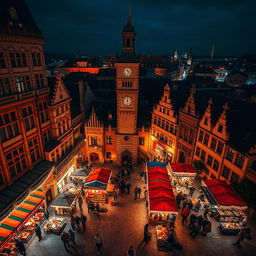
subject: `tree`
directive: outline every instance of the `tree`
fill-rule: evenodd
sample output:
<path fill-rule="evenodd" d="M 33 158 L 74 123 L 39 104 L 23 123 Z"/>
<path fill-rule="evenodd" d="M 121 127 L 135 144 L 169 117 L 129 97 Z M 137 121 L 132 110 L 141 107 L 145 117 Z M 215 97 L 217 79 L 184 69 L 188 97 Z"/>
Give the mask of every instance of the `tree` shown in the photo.
<path fill-rule="evenodd" d="M 205 170 L 208 171 L 208 170 L 204 162 L 200 160 L 195 160 L 194 159 L 193 164 L 194 167 L 197 172 L 197 173 L 201 174 L 203 170 L 204 172 Z"/>

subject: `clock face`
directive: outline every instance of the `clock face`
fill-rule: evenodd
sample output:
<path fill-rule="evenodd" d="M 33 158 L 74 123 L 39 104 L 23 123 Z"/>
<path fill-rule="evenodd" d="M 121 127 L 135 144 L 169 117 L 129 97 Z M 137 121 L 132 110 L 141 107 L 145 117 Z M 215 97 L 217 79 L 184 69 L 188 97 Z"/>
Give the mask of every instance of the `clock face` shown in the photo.
<path fill-rule="evenodd" d="M 132 74 L 132 69 L 127 67 L 123 69 L 123 75 L 126 77 L 130 77 Z"/>
<path fill-rule="evenodd" d="M 132 103 L 132 98 L 128 96 L 124 96 L 126 97 L 123 97 L 123 104 L 126 106 L 130 106 Z"/>

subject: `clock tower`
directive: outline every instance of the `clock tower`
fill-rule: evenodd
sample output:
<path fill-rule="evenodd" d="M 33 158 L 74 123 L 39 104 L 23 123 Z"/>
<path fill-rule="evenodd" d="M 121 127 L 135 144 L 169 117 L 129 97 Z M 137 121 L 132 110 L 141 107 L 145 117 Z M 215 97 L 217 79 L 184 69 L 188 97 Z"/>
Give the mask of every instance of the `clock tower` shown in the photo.
<path fill-rule="evenodd" d="M 124 26 L 122 34 L 122 51 L 115 64 L 116 72 L 116 86 L 117 108 L 117 155 L 117 161 L 120 163 L 125 160 L 130 160 L 133 162 L 137 161 L 138 140 L 137 127 L 137 111 L 138 105 L 139 83 L 139 64 L 137 56 L 135 52 L 135 30 L 131 22 L 131 18 L 129 14 L 127 24 Z"/>

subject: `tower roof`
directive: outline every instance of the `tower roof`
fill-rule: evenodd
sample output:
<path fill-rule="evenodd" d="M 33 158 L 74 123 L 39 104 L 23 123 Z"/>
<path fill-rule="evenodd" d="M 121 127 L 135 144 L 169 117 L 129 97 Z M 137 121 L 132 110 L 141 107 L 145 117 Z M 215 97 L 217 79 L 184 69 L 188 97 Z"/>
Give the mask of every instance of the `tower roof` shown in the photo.
<path fill-rule="evenodd" d="M 135 28 L 134 27 L 131 23 L 131 16 L 130 12 L 129 12 L 127 24 L 123 27 L 123 32 L 135 32 Z"/>

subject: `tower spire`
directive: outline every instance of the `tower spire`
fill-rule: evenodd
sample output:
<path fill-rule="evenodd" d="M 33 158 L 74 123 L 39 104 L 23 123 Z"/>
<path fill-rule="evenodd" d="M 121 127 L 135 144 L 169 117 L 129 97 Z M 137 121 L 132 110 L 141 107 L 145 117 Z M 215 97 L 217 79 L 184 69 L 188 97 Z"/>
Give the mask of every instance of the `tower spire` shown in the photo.
<path fill-rule="evenodd" d="M 128 12 L 128 23 L 132 24 L 131 23 L 131 7 L 129 5 Z"/>

